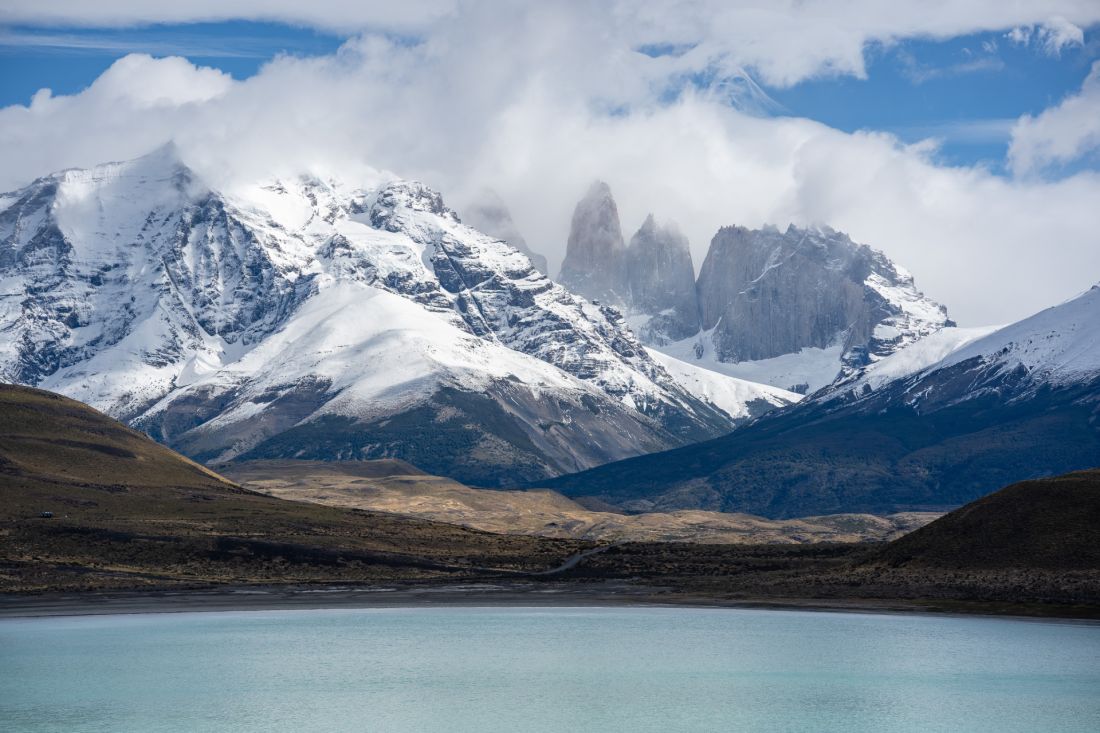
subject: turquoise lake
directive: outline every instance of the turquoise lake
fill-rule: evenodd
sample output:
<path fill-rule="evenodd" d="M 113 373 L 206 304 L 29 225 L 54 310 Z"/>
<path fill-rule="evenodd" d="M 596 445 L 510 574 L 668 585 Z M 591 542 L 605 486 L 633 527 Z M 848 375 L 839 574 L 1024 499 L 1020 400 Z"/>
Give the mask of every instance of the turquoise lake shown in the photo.
<path fill-rule="evenodd" d="M 1046 733 L 1100 731 L 1100 625 L 983 618 L 719 609 L 620 608 L 439 608 L 158 614 L 0 620 L 0 731 L 498 731 L 972 731 Z"/>

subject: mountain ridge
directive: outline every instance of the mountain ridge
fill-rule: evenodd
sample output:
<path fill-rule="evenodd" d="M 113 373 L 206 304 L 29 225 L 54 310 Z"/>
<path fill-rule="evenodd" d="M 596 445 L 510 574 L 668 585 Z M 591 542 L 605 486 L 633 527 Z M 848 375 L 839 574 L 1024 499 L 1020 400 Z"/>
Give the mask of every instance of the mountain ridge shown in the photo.
<path fill-rule="evenodd" d="M 355 184 L 306 176 L 216 190 L 197 178 L 169 145 L 137 160 L 54 174 L 5 196 L 0 216 L 0 288 L 13 296 L 0 301 L 0 378 L 50 388 L 92 404 L 203 460 L 305 451 L 313 458 L 407 457 L 431 470 L 482 484 L 537 478 L 720 434 L 739 420 L 681 386 L 630 334 L 617 310 L 584 301 L 538 273 L 527 257 L 505 243 L 463 225 L 438 193 L 421 184 L 383 175 Z M 415 421 L 432 429 L 449 448 L 433 455 L 421 448 Z M 787 402 L 764 390 L 750 413 Z M 294 447 L 291 432 L 309 445 Z"/>

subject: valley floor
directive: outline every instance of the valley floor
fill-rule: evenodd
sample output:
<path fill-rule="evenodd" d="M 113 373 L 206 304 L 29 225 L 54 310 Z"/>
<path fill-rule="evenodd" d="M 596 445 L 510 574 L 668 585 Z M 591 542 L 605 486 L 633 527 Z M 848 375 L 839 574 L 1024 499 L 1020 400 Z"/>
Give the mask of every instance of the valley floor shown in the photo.
<path fill-rule="evenodd" d="M 281 581 L 267 573 L 250 579 L 243 572 L 230 581 L 186 579 L 151 573 L 131 574 L 84 568 L 80 586 L 72 582 L 78 569 L 36 564 L 41 592 L 0 592 L 0 616 L 24 616 L 245 610 L 431 606 L 437 604 L 536 606 L 672 605 L 787 608 L 847 611 L 900 612 L 946 612 L 1100 619 L 1100 573 L 1092 571 L 926 571 L 887 567 L 871 561 L 882 545 L 730 546 L 654 543 L 633 543 L 582 549 L 561 546 L 561 557 L 543 570 L 534 570 L 553 553 L 506 570 L 468 567 L 461 572 L 426 574 L 410 560 L 405 573 L 391 566 L 388 579 L 355 580 L 318 568 L 300 568 Z M 9 577 L 20 569 L 7 563 Z"/>

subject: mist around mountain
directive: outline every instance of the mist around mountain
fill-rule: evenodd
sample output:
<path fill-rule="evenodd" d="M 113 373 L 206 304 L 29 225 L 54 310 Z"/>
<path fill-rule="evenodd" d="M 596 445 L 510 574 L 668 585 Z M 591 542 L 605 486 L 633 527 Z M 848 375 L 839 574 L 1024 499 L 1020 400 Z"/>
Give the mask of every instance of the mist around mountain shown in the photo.
<path fill-rule="evenodd" d="M 483 233 L 501 240 L 528 257 L 535 269 L 543 275 L 549 275 L 549 270 L 546 257 L 532 250 L 512 218 L 511 213 L 499 195 L 490 189 L 482 189 L 475 199 L 462 213 L 462 220 L 471 227 Z"/>
<path fill-rule="evenodd" d="M 680 360 L 723 374 L 806 394 L 820 389 L 954 323 L 949 319 L 945 308 L 919 292 L 911 275 L 881 253 L 827 227 L 752 230 L 736 226 L 723 227 L 715 235 L 696 279 L 688 242 L 674 224 L 658 224 L 651 213 L 626 246 L 623 242 L 617 207 L 608 185 L 597 181 L 576 207 L 559 280 L 576 292 L 618 307 L 642 342 Z"/>

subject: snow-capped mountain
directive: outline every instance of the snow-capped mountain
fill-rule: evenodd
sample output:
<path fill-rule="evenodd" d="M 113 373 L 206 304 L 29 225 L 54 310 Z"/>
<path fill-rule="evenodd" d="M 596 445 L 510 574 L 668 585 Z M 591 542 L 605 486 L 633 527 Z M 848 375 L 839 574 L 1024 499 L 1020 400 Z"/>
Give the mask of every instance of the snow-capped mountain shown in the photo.
<path fill-rule="evenodd" d="M 949 508 L 978 498 L 1012 482 L 1100 465 L 1100 289 L 1099 285 L 1069 301 L 1000 329 L 958 329 L 949 327 L 882 358 L 861 371 L 785 410 L 774 412 L 718 440 L 624 461 L 546 483 L 570 496 L 589 496 L 632 509 L 706 508 L 780 516 L 859 511 L 882 512 Z"/>
<path fill-rule="evenodd" d="M 536 270 L 545 275 L 549 274 L 546 257 L 532 250 L 512 218 L 511 213 L 499 195 L 488 189 L 483 189 L 478 195 L 463 211 L 462 219 L 466 224 L 483 233 L 505 242 L 529 258 Z"/>
<path fill-rule="evenodd" d="M 686 389 L 646 353 L 614 311 L 585 301 L 545 278 L 516 249 L 461 224 L 436 193 L 420 184 L 380 177 L 359 184 L 305 177 L 216 190 L 198 178 L 169 146 L 140 159 L 50 175 L 0 200 L 0 378 L 63 392 L 143 428 L 159 439 L 205 461 L 274 455 L 320 458 L 404 457 L 433 470 L 481 483 L 546 476 L 720 434 L 736 422 L 730 415 Z"/>
<path fill-rule="evenodd" d="M 750 419 L 778 408 L 791 405 L 801 400 L 803 395 L 782 389 L 723 375 L 712 370 L 695 366 L 687 362 L 676 359 L 651 348 L 646 348 L 651 357 L 665 368 L 671 376 L 693 394 L 711 402 L 736 419 Z"/>
<path fill-rule="evenodd" d="M 930 411 L 992 396 L 998 400 L 1012 403 L 1022 401 L 1069 386 L 1090 383 L 1100 378 L 1100 284 L 1074 298 L 1011 325 L 999 328 L 945 329 L 934 336 L 900 350 L 847 381 L 815 397 L 821 403 L 877 401 L 881 391 L 919 411 Z M 1100 392 L 1093 399 L 1100 405 Z"/>

